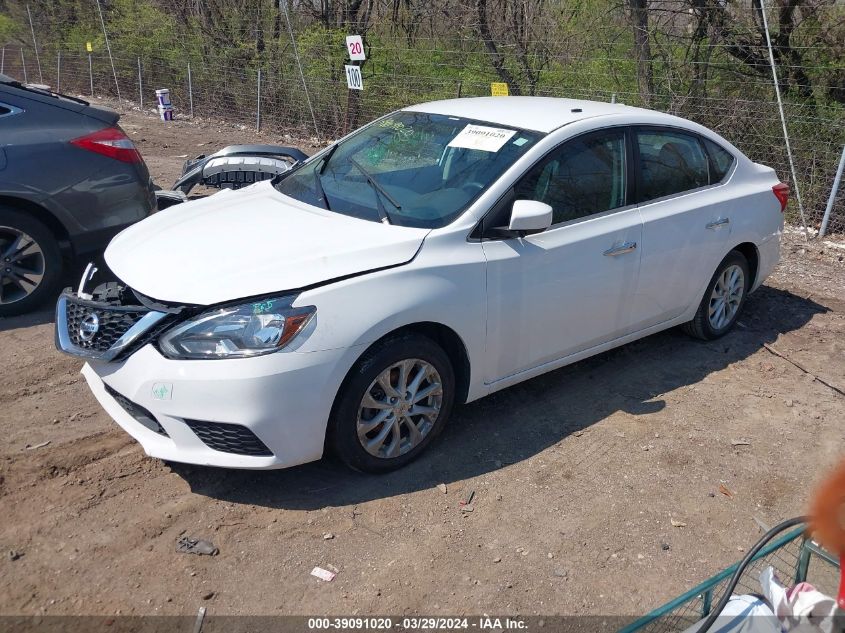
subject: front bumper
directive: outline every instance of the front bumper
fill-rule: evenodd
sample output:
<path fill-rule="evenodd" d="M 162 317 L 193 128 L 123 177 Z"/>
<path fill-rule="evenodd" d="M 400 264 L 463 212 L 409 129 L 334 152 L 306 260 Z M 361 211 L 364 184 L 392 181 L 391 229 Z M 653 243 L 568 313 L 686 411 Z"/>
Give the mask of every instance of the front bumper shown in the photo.
<path fill-rule="evenodd" d="M 82 372 L 99 403 L 153 457 L 180 462 L 224 467 L 262 469 L 287 467 L 321 458 L 327 423 L 336 394 L 347 371 L 362 350 L 358 347 L 309 352 L 284 349 L 271 354 L 245 358 L 202 360 L 173 360 L 164 357 L 154 345 L 159 334 L 174 323 L 175 314 L 155 311 L 140 305 L 127 305 L 131 298 L 106 286 L 94 291 L 100 297 L 97 301 L 65 291 L 58 301 L 56 319 L 56 345 L 61 351 L 88 361 Z"/>
<path fill-rule="evenodd" d="M 178 361 L 166 359 L 151 345 L 147 345 L 122 362 L 89 361 L 82 371 L 95 397 L 116 422 L 140 443 L 148 455 L 170 461 L 231 468 L 266 469 L 287 467 L 319 459 L 323 452 L 326 427 L 334 398 L 351 361 L 359 351 L 354 348 L 305 353 L 285 351 L 247 359 Z M 197 421 L 217 424 L 217 428 L 232 424 L 249 430 L 271 454 L 238 454 L 210 447 L 204 434 L 195 432 Z M 166 434 L 154 430 L 154 425 L 142 424 L 113 395 L 118 394 L 151 414 Z"/>

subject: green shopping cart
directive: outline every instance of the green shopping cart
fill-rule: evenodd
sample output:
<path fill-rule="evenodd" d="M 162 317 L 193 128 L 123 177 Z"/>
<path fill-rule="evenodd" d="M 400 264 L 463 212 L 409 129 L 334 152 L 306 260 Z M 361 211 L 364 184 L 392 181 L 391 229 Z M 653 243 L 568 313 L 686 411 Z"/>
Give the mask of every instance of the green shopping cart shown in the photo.
<path fill-rule="evenodd" d="M 759 594 L 761 589 L 758 579 L 761 572 L 769 566 L 773 567 L 779 578 L 793 584 L 808 581 L 822 592 L 831 595 L 836 595 L 839 579 L 839 563 L 836 557 L 822 548 L 807 535 L 806 517 L 798 517 L 784 522 L 768 531 L 747 554 L 743 560 L 722 571 L 690 590 L 621 629 L 619 633 L 680 633 L 703 619 L 708 619 L 698 628 L 698 633 L 703 633 L 708 630 L 731 596 L 742 593 Z"/>

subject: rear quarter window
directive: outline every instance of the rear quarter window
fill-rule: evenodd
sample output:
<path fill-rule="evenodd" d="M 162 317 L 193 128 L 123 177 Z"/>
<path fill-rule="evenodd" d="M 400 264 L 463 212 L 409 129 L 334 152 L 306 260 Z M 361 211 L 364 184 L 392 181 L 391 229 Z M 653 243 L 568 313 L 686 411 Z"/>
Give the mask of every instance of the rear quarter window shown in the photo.
<path fill-rule="evenodd" d="M 733 166 L 735 159 L 733 155 L 716 143 L 704 137 L 703 141 L 710 158 L 711 166 L 711 176 L 710 183 L 715 184 L 723 181 Z"/>

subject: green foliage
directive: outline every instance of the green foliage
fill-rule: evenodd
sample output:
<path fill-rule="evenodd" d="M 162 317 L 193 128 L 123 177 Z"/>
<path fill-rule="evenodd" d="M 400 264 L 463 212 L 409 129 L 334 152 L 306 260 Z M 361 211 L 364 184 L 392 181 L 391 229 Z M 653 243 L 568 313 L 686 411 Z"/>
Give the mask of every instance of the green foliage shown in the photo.
<path fill-rule="evenodd" d="M 326 29 L 315 25 L 306 29 L 297 36 L 297 47 L 303 62 L 305 75 L 309 80 L 341 79 L 343 67 L 347 59 L 345 44 L 345 37 L 347 33 L 338 29 Z M 296 63 L 291 54 L 291 62 Z"/>
<path fill-rule="evenodd" d="M 9 42 L 16 38 L 20 29 L 19 24 L 15 22 L 12 18 L 3 14 L 0 14 L 0 42 Z"/>
<path fill-rule="evenodd" d="M 109 15 L 109 35 L 122 55 L 133 57 L 154 58 L 176 63 L 198 50 L 199 40 L 198 34 L 177 23 L 172 14 L 151 3 L 140 0 L 112 0 Z"/>

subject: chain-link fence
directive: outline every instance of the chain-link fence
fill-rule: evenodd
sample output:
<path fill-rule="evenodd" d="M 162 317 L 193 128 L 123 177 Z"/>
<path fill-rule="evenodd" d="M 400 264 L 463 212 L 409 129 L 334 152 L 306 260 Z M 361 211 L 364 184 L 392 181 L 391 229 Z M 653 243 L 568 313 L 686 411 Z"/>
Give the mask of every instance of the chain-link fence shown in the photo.
<path fill-rule="evenodd" d="M 122 2 L 104 4 L 105 24 L 111 38 L 111 59 L 104 46 L 96 5 L 91 4 L 76 25 L 57 23 L 47 10 L 32 12 L 32 40 L 37 41 L 39 66 L 29 29 L 1 49 L 3 73 L 75 94 L 109 96 L 155 108 L 155 89 L 167 87 L 177 113 L 254 125 L 260 126 L 302 137 L 334 138 L 381 114 L 412 103 L 462 96 L 490 95 L 492 82 L 508 83 L 510 94 L 560 96 L 643 105 L 689 118 L 719 132 L 756 161 L 773 166 L 783 180 L 800 189 L 808 225 L 819 228 L 829 199 L 833 200 L 826 232 L 845 233 L 845 191 L 830 196 L 845 138 L 845 7 L 832 0 L 820 0 L 814 5 L 783 1 L 768 10 L 772 49 L 795 166 L 794 184 L 786 149 L 759 0 L 720 0 L 711 5 L 698 0 L 625 0 L 624 5 L 587 0 L 572 5 L 546 0 L 506 0 L 488 7 L 486 0 L 472 2 L 392 0 L 337 3 L 339 14 L 330 14 L 332 3 L 289 2 L 286 6 L 260 0 L 245 0 L 242 19 L 211 32 L 203 22 L 207 15 L 193 12 L 184 32 L 156 32 L 155 47 L 127 30 Z M 363 91 L 348 90 L 343 66 L 349 62 L 344 35 L 363 34 L 367 59 L 362 63 Z M 70 46 L 64 33 L 71 29 L 79 40 L 81 30 L 96 42 L 90 55 L 82 45 Z M 179 4 L 182 11 L 202 11 L 191 2 Z M 790 218 L 798 220 L 797 204 L 790 202 Z"/>

